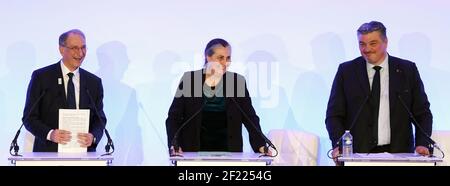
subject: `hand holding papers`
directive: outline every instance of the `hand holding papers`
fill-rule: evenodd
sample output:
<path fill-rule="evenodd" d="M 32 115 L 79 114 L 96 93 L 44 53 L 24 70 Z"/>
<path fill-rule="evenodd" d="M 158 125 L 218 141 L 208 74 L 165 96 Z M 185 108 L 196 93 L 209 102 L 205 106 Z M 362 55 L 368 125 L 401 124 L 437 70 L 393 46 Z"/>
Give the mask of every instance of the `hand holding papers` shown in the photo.
<path fill-rule="evenodd" d="M 61 130 L 70 131 L 73 137 L 68 143 L 64 144 L 58 143 L 58 152 L 87 152 L 87 148 L 81 146 L 86 138 L 89 138 L 88 134 L 89 126 L 89 118 L 90 110 L 84 109 L 77 110 L 73 109 L 59 109 L 59 129 Z M 79 133 L 83 133 L 80 136 Z"/>

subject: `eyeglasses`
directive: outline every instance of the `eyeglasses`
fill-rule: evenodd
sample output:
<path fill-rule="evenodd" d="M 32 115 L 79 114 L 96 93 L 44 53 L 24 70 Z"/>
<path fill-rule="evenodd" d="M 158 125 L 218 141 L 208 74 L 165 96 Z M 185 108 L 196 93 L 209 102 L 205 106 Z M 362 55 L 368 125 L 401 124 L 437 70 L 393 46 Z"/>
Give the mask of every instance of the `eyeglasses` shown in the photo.
<path fill-rule="evenodd" d="M 81 47 L 81 48 L 77 46 L 70 47 L 66 46 L 62 46 L 72 51 L 76 51 L 77 52 L 82 51 L 86 51 L 87 49 L 87 47 L 85 46 Z"/>

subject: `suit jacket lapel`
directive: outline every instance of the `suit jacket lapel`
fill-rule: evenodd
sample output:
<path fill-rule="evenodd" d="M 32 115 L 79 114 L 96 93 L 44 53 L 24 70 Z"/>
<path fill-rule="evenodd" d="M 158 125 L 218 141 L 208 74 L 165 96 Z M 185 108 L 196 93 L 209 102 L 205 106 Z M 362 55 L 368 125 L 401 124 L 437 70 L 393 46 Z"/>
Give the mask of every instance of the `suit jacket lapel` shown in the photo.
<path fill-rule="evenodd" d="M 194 109 L 192 110 L 199 110 L 204 104 L 203 91 L 203 85 L 205 81 L 205 75 L 204 75 L 202 70 L 199 70 L 195 71 L 191 71 L 190 77 L 189 81 L 191 81 L 191 94 L 193 101 L 193 105 L 188 106 Z M 200 82 L 197 82 L 198 77 L 201 77 L 202 79 L 201 85 Z M 199 113 L 199 116 L 203 115 L 201 114 L 203 113 Z"/>
<path fill-rule="evenodd" d="M 395 105 L 397 98 L 397 94 L 399 91 L 402 72 L 402 71 L 399 66 L 399 64 L 395 59 L 390 56 L 389 55 L 388 61 L 389 59 L 389 101 L 391 117 L 395 114 L 392 113 L 395 112 L 396 104 Z"/>
<path fill-rule="evenodd" d="M 88 99 L 86 91 L 87 87 L 87 82 L 86 77 L 87 79 L 86 72 L 82 69 L 80 68 L 79 72 L 80 74 L 80 87 L 79 108 L 82 109 L 89 108 L 89 97 Z"/>
<path fill-rule="evenodd" d="M 61 66 L 62 61 L 59 61 L 59 62 L 55 64 L 55 68 L 54 79 L 55 83 L 57 83 L 57 90 L 58 94 L 57 95 L 58 97 L 56 98 L 58 103 L 58 107 L 61 108 L 67 108 L 66 97 L 64 81 L 63 75 L 62 71 Z"/>
<path fill-rule="evenodd" d="M 365 60 L 364 61 L 362 57 L 359 58 L 355 60 L 356 73 L 359 80 L 360 85 L 362 89 L 365 94 L 366 95 L 370 94 L 370 86 L 368 77 L 367 68 Z"/>

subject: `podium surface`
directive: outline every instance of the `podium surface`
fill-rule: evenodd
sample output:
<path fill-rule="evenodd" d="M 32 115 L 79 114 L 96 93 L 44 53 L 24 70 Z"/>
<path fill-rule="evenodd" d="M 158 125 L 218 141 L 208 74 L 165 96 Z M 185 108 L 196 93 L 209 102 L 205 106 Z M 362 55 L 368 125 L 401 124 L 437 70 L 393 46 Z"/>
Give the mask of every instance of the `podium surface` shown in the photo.
<path fill-rule="evenodd" d="M 184 152 L 182 156 L 178 156 L 170 157 L 172 164 L 176 166 L 265 166 L 270 165 L 273 159 L 272 157 L 262 156 L 258 153 L 252 153 L 230 152 Z"/>
<path fill-rule="evenodd" d="M 12 165 L 19 166 L 108 166 L 112 164 L 113 159 L 112 155 L 108 155 L 102 156 L 103 153 L 97 152 L 73 153 L 68 153 L 46 152 L 28 152 L 30 153 L 25 153 L 21 156 L 10 156 L 8 159 Z"/>
<path fill-rule="evenodd" d="M 344 166 L 435 166 L 437 162 L 442 162 L 442 158 L 422 156 L 418 154 L 412 153 L 356 153 L 349 157 L 339 157 L 337 161 L 344 162 Z"/>

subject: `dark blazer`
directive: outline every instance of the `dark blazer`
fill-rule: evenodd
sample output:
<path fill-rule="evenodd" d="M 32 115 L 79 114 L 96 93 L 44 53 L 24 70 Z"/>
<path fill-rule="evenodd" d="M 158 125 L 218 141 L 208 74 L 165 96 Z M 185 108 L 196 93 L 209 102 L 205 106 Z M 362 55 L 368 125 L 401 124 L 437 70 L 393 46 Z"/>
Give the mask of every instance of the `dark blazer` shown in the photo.
<path fill-rule="evenodd" d="M 425 136 L 416 130 L 415 141 L 414 139 L 411 121 L 406 110 L 400 103 L 399 96 L 403 99 L 405 103 L 426 133 L 431 136 L 432 128 L 432 116 L 429 103 L 418 71 L 416 65 L 412 62 L 391 56 L 389 56 L 389 94 L 390 116 L 391 139 L 390 146 L 390 152 L 394 153 L 407 152 L 414 152 L 415 146 L 427 146 L 428 144 Z M 350 128 L 352 122 L 355 118 L 357 112 L 370 92 L 370 88 L 367 71 L 366 62 L 363 57 L 359 57 L 354 60 L 342 63 L 339 67 L 333 83 L 326 114 L 326 125 L 333 147 L 337 147 L 337 142 L 346 130 Z M 377 145 L 373 133 L 373 125 L 371 113 L 370 104 L 366 102 L 351 131 L 353 138 L 353 147 L 355 152 L 368 152 Z"/>
<path fill-rule="evenodd" d="M 58 144 L 46 139 L 49 131 L 53 129 L 58 129 L 59 109 L 67 108 L 64 83 L 59 84 L 59 78 L 63 81 L 63 76 L 60 64 L 60 62 L 37 70 L 33 72 L 28 88 L 26 101 L 22 120 L 27 130 L 31 132 L 35 137 L 33 149 L 34 152 L 57 152 L 58 148 Z M 95 151 L 97 144 L 100 140 L 103 134 L 104 123 L 103 125 L 96 115 L 93 105 L 97 107 L 100 116 L 106 125 L 106 118 L 103 109 L 103 89 L 101 79 L 94 75 L 80 68 L 79 70 L 80 76 L 80 88 L 79 109 L 90 109 L 90 120 L 89 133 L 93 134 L 95 138 L 95 142 L 87 150 L 91 152 Z M 32 106 L 43 93 L 42 99 L 37 104 L 33 110 L 30 110 Z M 88 96 L 87 92 L 88 90 L 94 102 L 92 104 Z M 76 135 L 72 134 L 72 138 L 76 138 Z M 27 115 L 31 111 L 30 115 L 27 119 Z"/>
<path fill-rule="evenodd" d="M 245 78 L 238 74 L 230 72 L 226 72 L 223 77 L 224 90 L 228 131 L 228 149 L 232 152 L 242 152 L 243 148 L 242 129 L 242 122 L 249 133 L 249 138 L 253 151 L 258 152 L 259 147 L 266 145 L 264 140 L 255 129 L 255 127 L 260 130 L 259 118 L 256 113 L 252 105 L 251 100 L 245 82 Z M 168 116 L 166 123 L 168 142 L 169 148 L 177 129 L 189 118 L 197 112 L 202 109 L 203 103 L 202 88 L 205 80 L 205 76 L 202 69 L 185 73 L 178 88 L 177 92 L 169 109 Z M 200 111 L 193 119 L 182 128 L 177 141 L 183 151 L 199 151 L 200 147 L 200 129 L 202 121 L 202 112 Z M 249 120 L 240 112 L 237 104 L 241 107 L 244 113 L 248 116 Z M 235 103 L 232 99 L 236 101 Z"/>

